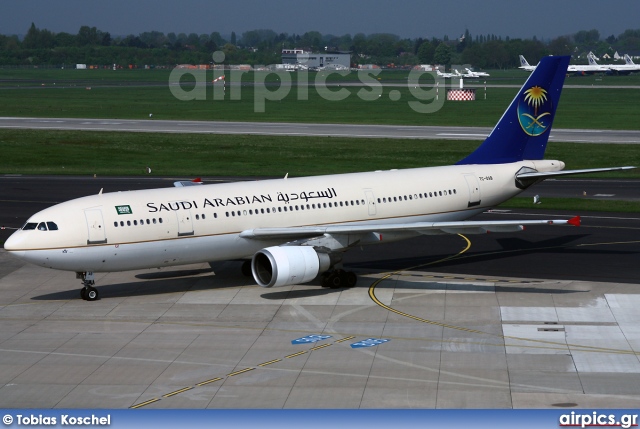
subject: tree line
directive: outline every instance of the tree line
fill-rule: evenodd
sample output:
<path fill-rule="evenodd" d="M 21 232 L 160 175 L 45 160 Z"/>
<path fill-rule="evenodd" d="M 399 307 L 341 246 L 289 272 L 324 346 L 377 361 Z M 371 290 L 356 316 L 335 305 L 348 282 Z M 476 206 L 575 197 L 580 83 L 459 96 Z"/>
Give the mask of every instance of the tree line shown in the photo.
<path fill-rule="evenodd" d="M 600 56 L 606 53 L 640 53 L 640 30 L 627 30 L 617 36 L 612 35 L 603 39 L 597 30 L 580 31 L 574 34 L 543 41 L 536 38 L 526 39 L 503 37 L 492 34 L 472 36 L 468 30 L 458 38 L 404 38 L 386 33 L 345 35 L 339 36 L 312 31 L 301 34 L 276 33 L 272 30 L 260 29 L 247 31 L 238 36 L 233 32 L 226 39 L 218 31 L 209 34 L 146 32 L 135 35 L 112 37 L 110 33 L 88 26 L 82 26 L 76 34 L 38 29 L 33 22 L 24 37 L 0 35 L 0 65 L 70 65 L 78 63 L 101 65 L 146 65 L 209 64 L 212 60 L 212 53 L 219 50 L 225 52 L 225 63 L 260 65 L 281 63 L 281 50 L 294 48 L 311 50 L 315 52 L 334 51 L 349 51 L 354 65 L 368 63 L 394 67 L 411 66 L 418 64 L 470 64 L 477 68 L 500 69 L 519 67 L 518 55 L 522 54 L 534 64 L 544 55 L 572 55 L 576 61 L 591 50 Z"/>

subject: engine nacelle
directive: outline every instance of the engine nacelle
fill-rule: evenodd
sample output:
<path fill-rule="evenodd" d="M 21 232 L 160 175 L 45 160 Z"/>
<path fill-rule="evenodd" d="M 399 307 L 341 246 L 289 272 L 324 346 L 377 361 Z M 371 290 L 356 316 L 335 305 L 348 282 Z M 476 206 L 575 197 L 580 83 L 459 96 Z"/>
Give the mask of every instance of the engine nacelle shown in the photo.
<path fill-rule="evenodd" d="M 330 255 L 323 253 L 319 253 L 310 246 L 275 246 L 260 250 L 253 256 L 251 264 L 252 274 L 256 282 L 263 287 L 284 286 L 308 282 L 312 280 L 320 273 L 328 270 L 331 265 Z"/>

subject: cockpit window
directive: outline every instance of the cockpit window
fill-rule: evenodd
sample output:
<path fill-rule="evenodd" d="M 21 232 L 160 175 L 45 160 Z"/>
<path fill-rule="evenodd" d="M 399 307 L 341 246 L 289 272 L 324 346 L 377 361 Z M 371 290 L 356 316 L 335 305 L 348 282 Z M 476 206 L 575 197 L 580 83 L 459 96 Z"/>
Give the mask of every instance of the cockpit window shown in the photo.
<path fill-rule="evenodd" d="M 50 231 L 58 230 L 58 227 L 56 223 L 52 222 L 46 222 L 47 226 Z"/>
<path fill-rule="evenodd" d="M 42 222 L 38 224 L 37 229 L 41 231 L 46 231 L 48 230 L 45 222 Z"/>
<path fill-rule="evenodd" d="M 37 223 L 27 222 L 23 227 L 22 229 L 25 230 L 35 230 L 37 226 Z"/>

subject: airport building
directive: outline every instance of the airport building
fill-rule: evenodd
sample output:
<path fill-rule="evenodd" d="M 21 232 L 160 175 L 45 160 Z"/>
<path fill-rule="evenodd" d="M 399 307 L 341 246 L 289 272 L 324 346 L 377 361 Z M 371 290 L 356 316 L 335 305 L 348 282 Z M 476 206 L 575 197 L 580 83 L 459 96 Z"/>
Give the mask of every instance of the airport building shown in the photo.
<path fill-rule="evenodd" d="M 299 65 L 305 66 L 309 68 L 324 68 L 326 67 L 339 69 L 346 68 L 350 68 L 351 60 L 351 52 L 335 52 L 335 51 L 320 53 L 315 53 L 301 49 L 282 49 L 282 64 Z"/>

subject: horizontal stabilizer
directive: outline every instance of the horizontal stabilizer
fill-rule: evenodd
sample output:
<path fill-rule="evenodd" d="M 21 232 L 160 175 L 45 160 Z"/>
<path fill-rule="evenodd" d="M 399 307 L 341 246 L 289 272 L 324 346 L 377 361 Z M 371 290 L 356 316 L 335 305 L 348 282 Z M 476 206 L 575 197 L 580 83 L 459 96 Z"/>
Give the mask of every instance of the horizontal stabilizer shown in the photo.
<path fill-rule="evenodd" d="M 570 175 L 584 174 L 604 172 L 628 170 L 638 168 L 634 166 L 625 166 L 623 167 L 600 168 L 594 169 L 567 170 L 548 172 L 525 172 L 516 174 L 516 179 L 524 179 L 539 178 L 543 179 L 561 176 Z"/>
<path fill-rule="evenodd" d="M 178 181 L 174 182 L 174 186 L 177 187 L 184 187 L 189 186 L 202 185 L 203 183 L 201 179 L 202 178 L 197 178 L 190 181 Z"/>
<path fill-rule="evenodd" d="M 544 172 L 530 171 L 525 171 L 516 174 L 515 179 L 523 189 L 534 184 L 546 179 L 564 176 L 582 174 L 628 170 L 638 168 L 634 166 L 625 166 L 623 167 L 600 168 L 594 169 L 567 170 Z"/>

